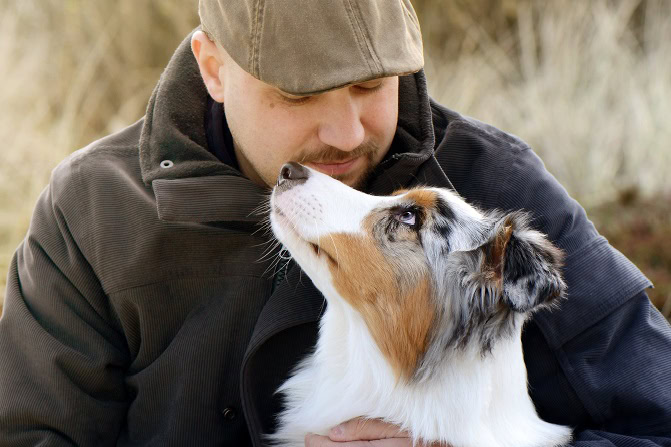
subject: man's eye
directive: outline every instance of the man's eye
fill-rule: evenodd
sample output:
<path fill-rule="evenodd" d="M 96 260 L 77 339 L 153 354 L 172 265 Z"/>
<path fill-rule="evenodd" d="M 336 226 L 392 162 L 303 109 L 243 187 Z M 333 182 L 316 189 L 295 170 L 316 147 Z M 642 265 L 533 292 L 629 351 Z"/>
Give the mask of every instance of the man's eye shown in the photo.
<path fill-rule="evenodd" d="M 397 218 L 400 222 L 409 226 L 414 226 L 416 222 L 416 215 L 415 211 L 407 210 L 397 215 Z"/>
<path fill-rule="evenodd" d="M 283 101 L 289 104 L 291 104 L 296 105 L 305 103 L 310 100 L 311 96 L 299 97 L 286 97 L 288 96 L 281 95 Z"/>
<path fill-rule="evenodd" d="M 378 90 L 381 89 L 384 84 L 382 81 L 378 81 L 380 82 L 369 83 L 357 84 L 355 87 L 360 90 L 367 93 L 370 93 Z"/>

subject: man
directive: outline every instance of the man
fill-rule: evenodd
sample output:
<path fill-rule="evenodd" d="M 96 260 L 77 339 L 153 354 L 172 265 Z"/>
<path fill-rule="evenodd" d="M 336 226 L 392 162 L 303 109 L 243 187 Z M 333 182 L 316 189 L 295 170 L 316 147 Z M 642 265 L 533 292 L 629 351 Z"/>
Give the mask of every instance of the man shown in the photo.
<path fill-rule="evenodd" d="M 538 313 L 526 326 L 523 340 L 532 397 L 542 418 L 575 427 L 574 446 L 671 446 L 671 330 L 643 292 L 651 283 L 596 232 L 579 205 L 567 195 L 523 142 L 494 128 L 448 110 L 428 99 L 423 71 L 421 40 L 416 16 L 408 0 L 283 2 L 200 0 L 202 27 L 181 44 L 159 81 L 142 120 L 73 154 L 55 169 L 49 186 L 39 199 L 27 237 L 16 253 L 10 270 L 4 315 L 0 321 L 0 445 L 123 445 L 263 445 L 263 433 L 271 432 L 280 403 L 274 391 L 314 343 L 323 299 L 292 261 L 273 271 L 266 256 L 271 236 L 259 230 L 267 192 L 285 161 L 297 160 L 371 193 L 382 194 L 419 183 L 455 188 L 465 199 L 484 208 L 525 209 L 534 214 L 536 226 L 566 252 L 565 277 L 570 293 L 560 311 Z M 381 421 L 352 420 L 334 428 L 328 437 L 308 435 L 306 446 L 411 445 L 404 432 Z"/>

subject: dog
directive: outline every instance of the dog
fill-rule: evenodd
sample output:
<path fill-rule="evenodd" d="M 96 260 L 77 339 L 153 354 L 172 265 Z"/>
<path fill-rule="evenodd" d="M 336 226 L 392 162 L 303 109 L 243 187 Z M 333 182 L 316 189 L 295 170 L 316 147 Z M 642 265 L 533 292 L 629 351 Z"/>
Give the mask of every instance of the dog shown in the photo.
<path fill-rule="evenodd" d="M 327 306 L 320 321 L 319 335 L 315 351 L 300 362 L 289 379 L 278 389 L 284 404 L 275 433 L 269 435 L 270 443 L 281 446 L 303 446 L 306 433 L 326 435 L 331 427 L 356 417 L 377 418 L 399 426 L 408 432 L 415 443 L 438 441 L 454 447 L 539 447 L 564 445 L 571 440 L 571 428 L 541 421 L 528 394 L 521 340 L 522 324 L 534 310 L 558 304 L 567 288 L 561 276 L 562 252 L 531 227 L 528 214 L 478 211 L 449 189 L 419 187 L 383 197 L 364 194 L 324 174 L 296 163 L 285 163 L 270 198 L 270 224 L 275 235 L 325 297 Z"/>

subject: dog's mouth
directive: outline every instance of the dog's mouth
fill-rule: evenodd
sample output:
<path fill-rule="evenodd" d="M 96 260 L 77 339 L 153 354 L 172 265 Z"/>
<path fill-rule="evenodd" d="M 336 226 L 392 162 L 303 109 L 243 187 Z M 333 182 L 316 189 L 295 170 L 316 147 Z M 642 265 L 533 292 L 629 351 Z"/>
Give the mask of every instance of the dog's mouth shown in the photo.
<path fill-rule="evenodd" d="M 306 245 L 314 254 L 319 259 L 324 259 L 329 263 L 335 266 L 339 266 L 336 260 L 330 253 L 317 243 L 314 242 L 307 239 L 296 229 L 296 225 L 292 221 L 278 206 L 273 207 L 273 212 L 278 218 L 277 220 L 285 230 L 293 234 L 297 240 Z M 291 247 L 287 248 L 291 251 Z"/>
<path fill-rule="evenodd" d="M 319 246 L 313 243 L 308 242 L 308 244 L 316 256 L 321 256 L 321 254 Z"/>
<path fill-rule="evenodd" d="M 338 267 L 338 263 L 334 257 L 327 251 L 322 247 L 314 243 L 307 241 L 305 241 L 310 247 L 314 253 L 318 258 L 324 258 L 331 264 Z"/>

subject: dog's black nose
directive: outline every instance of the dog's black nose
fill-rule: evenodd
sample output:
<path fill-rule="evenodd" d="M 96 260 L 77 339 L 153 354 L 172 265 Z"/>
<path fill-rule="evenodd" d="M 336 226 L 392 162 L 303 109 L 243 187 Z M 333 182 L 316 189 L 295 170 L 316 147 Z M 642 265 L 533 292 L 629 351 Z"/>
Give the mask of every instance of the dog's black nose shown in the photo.
<path fill-rule="evenodd" d="M 277 186 L 283 186 L 288 187 L 303 183 L 308 180 L 309 170 L 303 166 L 295 162 L 290 162 L 283 165 L 280 171 L 277 183 Z"/>

